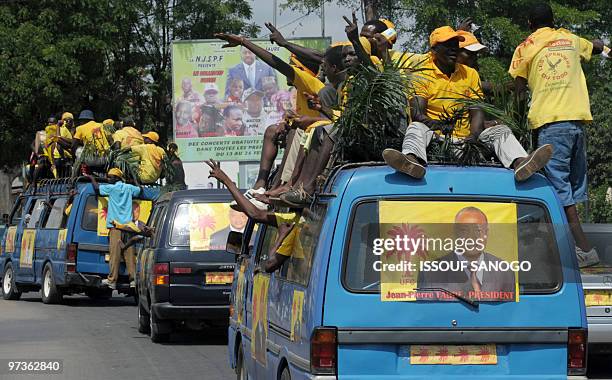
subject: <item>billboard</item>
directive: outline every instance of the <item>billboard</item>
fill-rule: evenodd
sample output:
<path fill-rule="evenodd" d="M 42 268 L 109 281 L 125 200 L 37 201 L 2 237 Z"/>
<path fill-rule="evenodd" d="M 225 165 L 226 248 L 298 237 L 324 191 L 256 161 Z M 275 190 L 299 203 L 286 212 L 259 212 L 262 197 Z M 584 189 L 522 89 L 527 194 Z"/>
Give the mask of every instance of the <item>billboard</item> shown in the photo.
<path fill-rule="evenodd" d="M 285 111 L 295 107 L 295 90 L 287 85 L 285 77 L 257 58 L 249 51 L 241 47 L 221 48 L 225 41 L 213 40 L 176 41 L 172 43 L 173 115 L 173 129 L 174 137 L 184 162 L 195 162 L 211 159 L 223 161 L 259 161 L 265 128 L 282 120 Z M 290 40 L 295 43 L 323 51 L 330 43 L 330 38 L 301 38 Z M 254 40 L 257 44 L 287 62 L 290 56 L 289 51 L 266 40 Z"/>

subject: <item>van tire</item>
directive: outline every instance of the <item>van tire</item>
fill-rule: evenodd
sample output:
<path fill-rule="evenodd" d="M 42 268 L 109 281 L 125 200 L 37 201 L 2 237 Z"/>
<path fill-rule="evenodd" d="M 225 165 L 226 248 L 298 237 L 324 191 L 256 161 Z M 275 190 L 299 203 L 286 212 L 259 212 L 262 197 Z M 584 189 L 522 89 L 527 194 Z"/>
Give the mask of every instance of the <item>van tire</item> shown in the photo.
<path fill-rule="evenodd" d="M 15 283 L 15 274 L 11 263 L 7 263 L 4 272 L 2 284 L 2 288 L 3 298 L 6 300 L 18 300 L 21 296 L 22 293 L 19 291 Z"/>
<path fill-rule="evenodd" d="M 247 380 L 248 378 L 248 374 L 244 365 L 244 357 L 242 345 L 242 342 L 239 342 L 236 361 L 236 379 L 239 380 Z"/>
<path fill-rule="evenodd" d="M 164 329 L 159 327 L 169 322 L 163 322 L 157 319 L 157 318 L 150 308 L 149 311 L 149 315 L 150 335 L 151 341 L 155 343 L 164 343 L 168 341 L 170 337 L 170 333 L 163 333 L 159 331 Z"/>
<path fill-rule="evenodd" d="M 281 372 L 280 380 L 291 380 L 291 376 L 289 370 L 287 366 L 286 365 L 283 369 L 282 374 Z"/>
<path fill-rule="evenodd" d="M 138 332 L 142 334 L 147 334 L 147 336 L 150 332 L 150 323 L 149 319 L 150 317 L 148 313 L 140 302 L 138 302 Z"/>
<path fill-rule="evenodd" d="M 46 304 L 56 304 L 62 301 L 62 294 L 59 288 L 55 284 L 52 267 L 50 263 L 47 263 L 44 268 L 43 273 L 43 277 L 41 289 L 42 302 Z"/>

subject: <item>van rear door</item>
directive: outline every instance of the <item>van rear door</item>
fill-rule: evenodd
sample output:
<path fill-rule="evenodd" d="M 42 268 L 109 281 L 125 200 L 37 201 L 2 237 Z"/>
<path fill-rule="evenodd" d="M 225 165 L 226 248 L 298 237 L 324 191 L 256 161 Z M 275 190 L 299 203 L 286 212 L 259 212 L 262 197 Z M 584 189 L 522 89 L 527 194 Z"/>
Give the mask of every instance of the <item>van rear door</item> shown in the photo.
<path fill-rule="evenodd" d="M 382 199 L 362 201 L 340 211 L 339 220 L 350 220 L 340 239 L 334 238 L 332 252 L 344 251 L 342 260 L 331 260 L 326 291 L 323 325 L 337 327 L 337 370 L 339 379 L 375 378 L 380 379 L 447 378 L 501 377 L 563 379 L 574 370 L 568 370 L 568 340 L 584 338 L 585 323 L 580 305 L 580 292 L 575 262 L 568 254 L 570 245 L 565 227 L 553 225 L 546 204 L 531 202 L 517 203 L 500 200 L 465 199 L 457 203 L 427 199 L 426 218 L 445 213 L 456 215 L 455 223 L 445 226 L 423 225 L 416 216 L 424 210 L 414 198 L 405 201 L 396 198 L 388 209 L 401 216 L 391 221 L 382 211 Z M 505 276 L 495 271 L 494 277 L 479 270 L 472 275 L 470 258 L 467 268 L 445 273 L 447 283 L 421 269 L 421 262 L 460 262 L 478 250 L 467 246 L 466 231 L 474 236 L 485 236 L 484 253 L 475 263 L 495 263 L 493 256 L 508 262 L 508 251 L 514 249 L 519 262 L 530 261 L 532 270 L 518 274 L 518 299 L 506 299 L 512 289 L 499 280 Z M 505 227 L 482 222 L 465 222 L 463 210 L 495 210 L 499 203 L 516 205 L 516 222 Z M 436 237 L 436 228 L 449 232 L 451 237 L 465 239 L 453 241 L 454 247 L 417 247 L 415 239 Z M 409 265 L 381 268 L 382 263 L 394 263 L 389 257 L 416 264 L 415 274 Z M 583 371 L 584 360 L 573 359 L 572 366 L 581 367 L 574 372 Z M 514 237 L 500 232 L 514 224 Z M 487 211 L 483 215 L 492 220 L 491 212 Z M 407 240 L 412 249 L 401 246 Z M 405 207 L 402 202 L 411 202 L 411 207 Z"/>
<path fill-rule="evenodd" d="M 169 249 L 163 251 L 169 263 L 170 279 L 169 299 L 172 304 L 179 305 L 228 305 L 235 264 L 235 255 L 225 251 L 227 237 L 231 229 L 243 230 L 247 220 L 244 214 L 231 210 L 228 203 L 220 202 L 210 202 L 203 200 L 175 204 L 173 211 L 168 213 L 169 232 L 167 241 Z"/>

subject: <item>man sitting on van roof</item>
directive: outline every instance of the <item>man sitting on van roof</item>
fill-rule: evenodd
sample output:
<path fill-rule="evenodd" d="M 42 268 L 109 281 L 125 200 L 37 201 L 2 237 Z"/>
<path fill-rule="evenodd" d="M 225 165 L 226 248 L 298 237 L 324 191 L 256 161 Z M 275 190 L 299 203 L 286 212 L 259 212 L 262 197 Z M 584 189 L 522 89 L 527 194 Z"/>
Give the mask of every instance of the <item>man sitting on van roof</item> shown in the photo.
<path fill-rule="evenodd" d="M 122 149 L 131 147 L 135 145 L 139 145 L 144 143 L 142 134 L 139 128 L 131 117 L 126 117 L 121 124 L 123 126 L 112 135 L 113 143 L 113 148 L 120 148 Z"/>
<path fill-rule="evenodd" d="M 444 26 L 434 30 L 430 36 L 431 50 L 422 66 L 424 70 L 418 75 L 422 77 L 422 81 L 417 87 L 415 96 L 410 101 L 412 120 L 406 131 L 401 152 L 393 149 L 385 149 L 383 156 L 388 165 L 415 178 L 423 178 L 427 159 L 426 149 L 433 138 L 439 138 L 433 131 L 452 128 L 452 142 L 459 143 L 466 140 L 478 140 L 490 146 L 505 167 L 514 169 L 516 181 L 523 181 L 542 168 L 549 160 L 552 154 L 552 146 L 547 143 L 528 155 L 508 127 L 499 125 L 484 129 L 484 113 L 481 109 L 473 108 L 469 110 L 469 116 L 464 116 L 458 121 L 458 125 L 446 125 L 442 120 L 447 112 L 455 112 L 461 108 L 460 98 L 469 98 L 478 99 L 482 97 L 479 74 L 474 69 L 457 63 L 459 44 L 465 38 L 449 26 Z"/>
<path fill-rule="evenodd" d="M 159 179 L 162 172 L 162 162 L 165 158 L 166 154 L 164 149 L 156 145 L 159 141 L 159 135 L 155 132 L 151 131 L 143 135 L 144 144 L 131 146 L 131 150 L 139 156 L 140 160 L 140 165 L 138 173 L 140 183 L 145 184 L 150 184 L 154 183 Z"/>
<path fill-rule="evenodd" d="M 107 279 L 102 280 L 102 284 L 107 286 L 112 289 L 116 289 L 122 252 L 122 243 L 125 238 L 129 238 L 128 233 L 116 228 L 114 224 L 128 224 L 132 222 L 133 214 L 132 199 L 142 193 L 141 188 L 124 182 L 124 176 L 122 171 L 117 168 L 111 168 L 108 172 L 108 184 L 99 185 L 93 176 L 89 176 L 95 191 L 102 196 L 108 196 L 107 228 L 109 229 L 109 263 L 110 271 Z M 135 252 L 132 247 L 123 253 L 130 280 L 130 287 L 135 287 Z"/>

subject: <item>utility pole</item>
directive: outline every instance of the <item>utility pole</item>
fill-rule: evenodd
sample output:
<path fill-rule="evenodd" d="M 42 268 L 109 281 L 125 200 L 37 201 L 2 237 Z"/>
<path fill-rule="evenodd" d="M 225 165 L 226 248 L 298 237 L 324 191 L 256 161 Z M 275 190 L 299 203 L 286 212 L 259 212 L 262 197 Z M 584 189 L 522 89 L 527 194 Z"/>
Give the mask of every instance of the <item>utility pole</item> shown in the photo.
<path fill-rule="evenodd" d="M 325 5 L 325 0 L 321 0 L 320 10 L 321 26 L 321 36 L 324 37 L 325 37 L 325 10 L 324 3 Z"/>
<path fill-rule="evenodd" d="M 272 22 L 275 27 L 277 27 L 277 0 L 273 0 L 273 22 Z"/>

